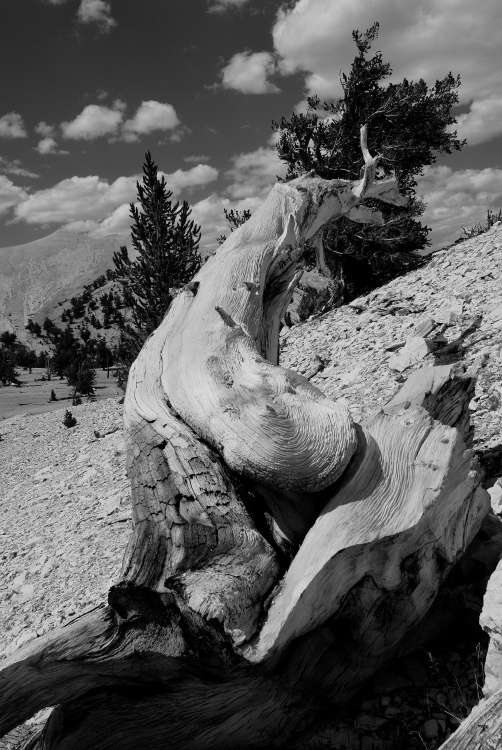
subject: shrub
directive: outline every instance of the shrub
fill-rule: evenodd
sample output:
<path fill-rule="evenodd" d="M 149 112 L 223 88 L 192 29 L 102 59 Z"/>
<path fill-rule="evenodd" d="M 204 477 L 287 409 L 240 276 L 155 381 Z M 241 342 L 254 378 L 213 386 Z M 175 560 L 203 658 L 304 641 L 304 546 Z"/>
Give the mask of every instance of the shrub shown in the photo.
<path fill-rule="evenodd" d="M 76 418 L 72 415 L 71 411 L 67 409 L 63 420 L 63 425 L 68 428 L 70 428 L 74 427 L 77 423 L 77 422 Z"/>
<path fill-rule="evenodd" d="M 502 209 L 497 213 L 488 208 L 486 224 L 478 223 L 468 228 L 461 224 L 461 229 L 464 235 L 457 239 L 455 244 L 477 236 L 486 232 L 494 225 L 498 222 L 502 221 Z"/>
<path fill-rule="evenodd" d="M 88 362 L 84 361 L 74 361 L 66 369 L 64 373 L 67 379 L 68 385 L 72 386 L 75 390 L 75 394 L 85 395 L 89 396 L 94 395 L 94 385 L 96 376 L 94 370 Z"/>

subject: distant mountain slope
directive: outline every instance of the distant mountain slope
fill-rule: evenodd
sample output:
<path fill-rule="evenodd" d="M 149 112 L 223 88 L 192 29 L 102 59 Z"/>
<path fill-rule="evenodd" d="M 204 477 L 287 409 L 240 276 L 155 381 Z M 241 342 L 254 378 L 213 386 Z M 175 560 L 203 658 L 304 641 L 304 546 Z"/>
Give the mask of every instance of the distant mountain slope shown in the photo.
<path fill-rule="evenodd" d="M 122 245 L 130 246 L 130 236 L 112 235 L 101 238 L 59 230 L 46 237 L 23 245 L 0 248 L 0 331 L 13 330 L 24 340 L 24 327 L 30 317 L 41 322 L 47 314 L 51 312 L 59 301 L 63 301 L 81 292 L 84 285 L 91 282 L 113 266 L 113 254 Z"/>

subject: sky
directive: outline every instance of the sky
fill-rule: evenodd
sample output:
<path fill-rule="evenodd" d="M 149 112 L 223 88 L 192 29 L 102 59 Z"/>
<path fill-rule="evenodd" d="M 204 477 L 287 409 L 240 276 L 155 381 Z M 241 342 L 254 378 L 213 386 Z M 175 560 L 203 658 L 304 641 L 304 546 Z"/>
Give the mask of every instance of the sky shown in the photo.
<path fill-rule="evenodd" d="M 30 242 L 60 229 L 99 236 L 130 232 L 129 203 L 135 199 L 145 153 L 149 149 L 175 199 L 188 200 L 202 229 L 202 248 L 215 248 L 217 236 L 226 230 L 223 208 L 254 210 L 286 168 L 276 156 L 271 121 L 304 109 L 307 95 L 317 94 L 324 100 L 341 97 L 340 71 L 348 72 L 356 51 L 351 35 L 353 29 L 365 30 L 378 20 L 381 32 L 372 49 L 393 65 L 392 81 L 424 79 L 430 86 L 450 72 L 461 77 L 459 108 L 455 108 L 458 136 L 468 141 L 462 152 L 439 158 L 419 179 L 418 192 L 428 204 L 422 221 L 432 228 L 430 236 L 434 248 L 458 238 L 461 225 L 470 226 L 485 219 L 488 208 L 502 209 L 502 78 L 501 53 L 502 3 L 498 0 L 294 0 L 284 3 L 277 0 L 2 0 L 0 35 L 0 247 Z"/>

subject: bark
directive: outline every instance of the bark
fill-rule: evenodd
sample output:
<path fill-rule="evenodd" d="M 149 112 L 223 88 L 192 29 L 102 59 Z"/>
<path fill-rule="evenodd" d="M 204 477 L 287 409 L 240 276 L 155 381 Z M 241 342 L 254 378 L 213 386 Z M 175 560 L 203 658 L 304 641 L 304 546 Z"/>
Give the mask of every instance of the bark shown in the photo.
<path fill-rule="evenodd" d="M 306 244 L 313 242 L 322 253 L 320 233 L 325 222 L 343 214 L 356 221 L 382 221 L 379 214 L 359 204 L 366 195 L 399 204 L 403 202 L 393 181 L 372 183 L 378 160 L 369 156 L 362 131 L 366 166 L 361 183 L 323 180 L 311 174 L 275 187 L 260 209 L 231 236 L 179 295 L 131 369 L 124 410 L 133 505 L 133 530 L 117 585 L 110 590 L 108 603 L 65 628 L 31 644 L 1 664 L 0 735 L 45 706 L 58 704 L 38 745 L 46 750 L 120 748 L 254 748 L 284 745 L 327 701 L 342 706 L 392 654 L 430 607 L 442 581 L 475 534 L 489 507 L 488 494 L 480 488 L 475 459 L 466 447 L 469 437 L 467 402 L 472 398 L 473 377 L 447 367 L 413 377 L 400 395 L 364 425 L 354 425 L 348 409 L 328 399 L 305 378 L 278 365 L 279 324 L 301 273 Z"/>
<path fill-rule="evenodd" d="M 501 747 L 502 739 L 502 689 L 489 698 L 481 701 L 473 710 L 467 719 L 461 724 L 459 728 L 446 742 L 441 745 L 441 750 L 496 750 Z"/>

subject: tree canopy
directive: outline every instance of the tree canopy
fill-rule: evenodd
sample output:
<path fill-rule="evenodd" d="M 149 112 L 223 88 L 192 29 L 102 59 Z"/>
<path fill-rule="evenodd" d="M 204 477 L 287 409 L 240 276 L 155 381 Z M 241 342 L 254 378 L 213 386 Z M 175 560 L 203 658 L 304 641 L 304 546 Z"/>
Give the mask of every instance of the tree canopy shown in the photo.
<path fill-rule="evenodd" d="M 325 229 L 324 241 L 328 265 L 344 289 L 345 301 L 385 278 L 419 262 L 417 251 L 430 243 L 428 239 L 429 228 L 419 223 L 426 204 L 416 195 L 416 178 L 441 155 L 450 154 L 464 145 L 452 128 L 456 121 L 450 111 L 458 101 L 459 78 L 450 73 L 430 87 L 423 79 L 415 82 L 404 79 L 399 83 L 384 83 L 392 72 L 390 63 L 384 61 L 380 50 L 370 56 L 369 52 L 378 34 L 380 24 L 376 23 L 364 33 L 355 30 L 352 35 L 358 51 L 349 73 L 340 75 L 343 97 L 337 101 L 321 103 L 317 96 L 308 97 L 308 110 L 273 123 L 273 128 L 280 133 L 277 148 L 279 156 L 288 166 L 287 180 L 312 170 L 324 178 L 358 180 L 363 163 L 359 142 L 360 125 L 368 124 L 368 146 L 371 153 L 381 154 L 377 179 L 395 175 L 401 192 L 409 197 L 408 207 L 384 207 L 384 226 L 356 225 L 348 219 L 343 219 Z"/>
<path fill-rule="evenodd" d="M 131 308 L 132 322 L 123 322 L 120 327 L 132 361 L 149 335 L 155 330 L 165 315 L 173 298 L 174 291 L 188 282 L 200 267 L 201 261 L 198 249 L 200 238 L 200 228 L 191 218 L 191 209 L 186 201 L 173 203 L 172 192 L 168 190 L 163 176 L 159 179 L 157 165 L 153 162 L 150 152 L 146 152 L 143 168 L 143 184 L 137 183 L 137 196 L 140 207 L 130 203 L 130 215 L 134 222 L 131 228 L 132 243 L 138 257 L 132 261 L 124 245 L 114 255 L 115 279 L 123 286 L 125 304 Z"/>

